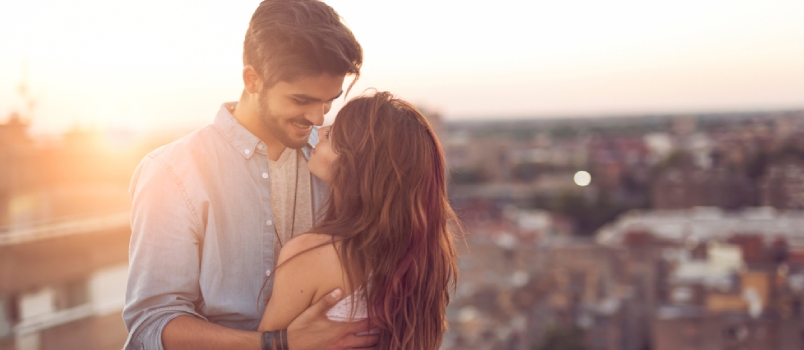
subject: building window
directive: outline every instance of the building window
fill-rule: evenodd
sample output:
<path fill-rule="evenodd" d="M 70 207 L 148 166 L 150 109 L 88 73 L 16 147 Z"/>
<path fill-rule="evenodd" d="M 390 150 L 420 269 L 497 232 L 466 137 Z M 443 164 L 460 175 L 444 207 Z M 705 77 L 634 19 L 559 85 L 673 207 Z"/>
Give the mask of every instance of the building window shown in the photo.
<path fill-rule="evenodd" d="M 749 331 L 747 327 L 743 325 L 735 325 L 727 328 L 723 331 L 723 335 L 725 339 L 732 341 L 742 342 L 748 339 Z"/>
<path fill-rule="evenodd" d="M 0 339 L 6 338 L 12 336 L 13 326 L 15 322 L 12 312 L 16 307 L 12 306 L 13 298 L 2 298 L 0 301 Z"/>
<path fill-rule="evenodd" d="M 55 288 L 54 302 L 55 310 L 62 310 L 74 308 L 89 303 L 89 297 L 88 284 L 86 280 L 81 279 L 69 282 L 61 285 Z"/>

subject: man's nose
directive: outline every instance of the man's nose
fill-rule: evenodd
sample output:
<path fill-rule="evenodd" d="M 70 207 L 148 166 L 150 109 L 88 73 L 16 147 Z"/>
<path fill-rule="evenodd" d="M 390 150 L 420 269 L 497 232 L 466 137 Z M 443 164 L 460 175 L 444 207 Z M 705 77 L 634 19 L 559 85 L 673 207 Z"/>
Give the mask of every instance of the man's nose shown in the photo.
<path fill-rule="evenodd" d="M 318 105 L 312 108 L 311 108 L 306 115 L 306 119 L 316 126 L 320 126 L 323 125 L 324 119 L 325 110 L 325 106 L 323 105 Z"/>

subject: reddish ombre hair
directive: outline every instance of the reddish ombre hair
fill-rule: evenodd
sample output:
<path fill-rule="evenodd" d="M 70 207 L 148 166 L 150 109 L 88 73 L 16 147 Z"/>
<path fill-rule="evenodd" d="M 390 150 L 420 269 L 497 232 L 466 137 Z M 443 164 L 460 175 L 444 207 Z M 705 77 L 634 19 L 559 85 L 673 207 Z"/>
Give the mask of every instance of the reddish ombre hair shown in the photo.
<path fill-rule="evenodd" d="M 449 300 L 450 289 L 454 289 L 458 274 L 452 228 L 457 228 L 457 219 L 448 201 L 446 181 L 445 161 L 442 148 L 430 123 L 416 108 L 385 91 L 352 99 L 339 112 L 330 132 L 333 150 L 339 155 L 331 168 L 330 196 L 321 220 L 311 231 L 332 235 L 334 240 L 340 242 L 339 255 L 349 284 L 353 291 L 363 287 L 368 304 L 368 313 L 372 324 L 384 330 L 379 336 L 379 349 L 438 349 L 448 326 L 445 313 Z"/>

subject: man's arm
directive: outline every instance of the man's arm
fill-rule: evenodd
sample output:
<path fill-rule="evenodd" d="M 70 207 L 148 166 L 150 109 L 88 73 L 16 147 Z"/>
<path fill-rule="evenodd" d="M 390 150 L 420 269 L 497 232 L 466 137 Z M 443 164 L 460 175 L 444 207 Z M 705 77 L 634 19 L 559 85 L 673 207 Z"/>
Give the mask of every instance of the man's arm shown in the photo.
<path fill-rule="evenodd" d="M 332 350 L 349 349 L 362 349 L 367 350 L 374 349 L 378 339 L 376 335 L 356 336 L 355 333 L 366 331 L 371 328 L 368 321 L 349 323 L 329 321 L 326 317 L 327 311 L 335 305 L 342 296 L 342 291 L 337 289 L 314 304 L 293 321 L 288 328 L 288 336 L 289 350 L 314 350 L 323 349 L 328 344 L 332 344 L 326 348 Z M 192 317 L 180 316 L 170 321 L 164 329 L 162 337 L 165 349 L 173 350 L 192 349 L 204 350 L 223 349 L 261 350 L 260 333 L 247 331 L 230 329 Z"/>
<path fill-rule="evenodd" d="M 193 317 L 185 316 L 179 316 L 169 322 L 164 329 L 162 333 L 162 342 L 166 350 L 177 350 L 186 349 L 190 350 L 221 349 L 261 350 L 260 332 L 231 329 Z"/>
<path fill-rule="evenodd" d="M 147 349 L 162 350 L 162 332 L 166 325 L 177 317 L 187 316 L 205 320 L 195 309 L 195 303 L 201 298 L 199 287 L 201 234 L 203 225 L 198 213 L 192 205 L 184 185 L 172 169 L 149 155 L 141 163 L 133 175 L 131 187 L 132 202 L 132 233 L 129 252 L 129 273 L 123 317 L 130 334 L 124 349 Z"/>

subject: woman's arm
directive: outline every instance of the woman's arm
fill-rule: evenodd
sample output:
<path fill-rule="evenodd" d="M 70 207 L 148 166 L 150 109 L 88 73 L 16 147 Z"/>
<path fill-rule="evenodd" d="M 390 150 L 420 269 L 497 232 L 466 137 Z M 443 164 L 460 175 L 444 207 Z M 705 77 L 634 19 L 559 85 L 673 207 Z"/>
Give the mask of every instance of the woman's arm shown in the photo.
<path fill-rule="evenodd" d="M 279 254 L 277 268 L 274 272 L 273 290 L 258 329 L 260 331 L 277 330 L 287 328 L 289 324 L 315 301 L 331 290 L 342 286 L 332 286 L 333 277 L 341 279 L 340 267 L 333 247 L 330 243 L 331 237 L 318 234 L 303 234 L 292 239 L 285 244 Z M 333 265 L 336 265 L 337 270 L 333 270 Z"/>

